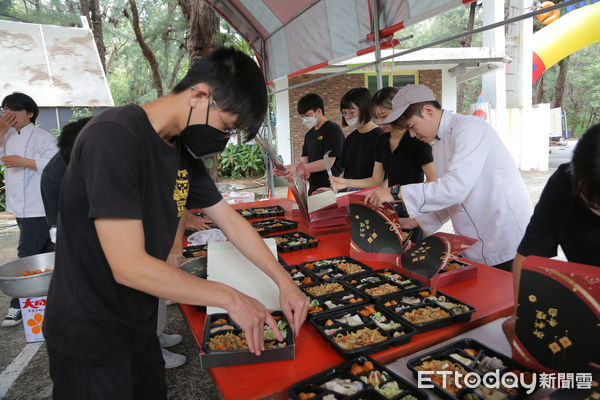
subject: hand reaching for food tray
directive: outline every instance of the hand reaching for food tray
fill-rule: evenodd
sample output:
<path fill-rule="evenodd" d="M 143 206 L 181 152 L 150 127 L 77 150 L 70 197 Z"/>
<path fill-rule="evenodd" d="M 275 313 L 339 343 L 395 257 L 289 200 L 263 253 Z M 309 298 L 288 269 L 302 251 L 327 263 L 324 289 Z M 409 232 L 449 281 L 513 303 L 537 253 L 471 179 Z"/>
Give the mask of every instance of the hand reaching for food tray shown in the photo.
<path fill-rule="evenodd" d="M 276 322 L 269 311 L 259 301 L 240 292 L 234 289 L 232 298 L 228 306 L 225 307 L 233 321 L 244 330 L 249 351 L 259 356 L 265 348 L 263 335 L 264 331 L 264 325 L 267 324 L 272 330 L 276 338 L 279 342 L 283 341 L 283 337 L 278 328 Z"/>
<path fill-rule="evenodd" d="M 368 193 L 365 197 L 364 204 L 370 204 L 377 208 L 382 208 L 385 202 L 390 202 L 388 203 L 394 202 L 394 199 L 390 192 L 389 186 L 384 188 L 379 188 Z"/>
<path fill-rule="evenodd" d="M 282 287 L 280 285 L 280 306 L 296 336 L 298 336 L 300 329 L 306 318 L 308 310 L 309 302 L 305 295 L 301 291 L 295 283 L 290 278 L 290 283 Z"/>

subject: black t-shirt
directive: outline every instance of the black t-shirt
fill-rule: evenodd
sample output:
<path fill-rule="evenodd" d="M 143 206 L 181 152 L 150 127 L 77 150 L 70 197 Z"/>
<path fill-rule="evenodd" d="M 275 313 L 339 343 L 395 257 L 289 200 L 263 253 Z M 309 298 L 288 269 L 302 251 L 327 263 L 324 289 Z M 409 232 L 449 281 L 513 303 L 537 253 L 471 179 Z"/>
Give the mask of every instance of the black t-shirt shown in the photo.
<path fill-rule="evenodd" d="M 342 159 L 344 170 L 344 178 L 349 179 L 359 179 L 368 178 L 372 176 L 375 159 L 375 150 L 377 143 L 384 132 L 378 127 L 370 131 L 361 133 L 355 130 L 346 137 L 344 144 Z"/>
<path fill-rule="evenodd" d="M 340 157 L 341 157 L 344 144 L 344 134 L 340 127 L 334 122 L 328 120 L 317 130 L 313 127 L 306 133 L 302 151 L 302 157 L 307 157 L 309 163 L 323 159 L 323 155 L 329 150 L 331 150 L 330 157 L 336 157 L 336 160 L 331 169 L 334 176 L 339 176 L 342 170 Z M 319 187 L 330 187 L 329 178 L 326 171 L 320 171 L 309 174 L 309 194 Z"/>
<path fill-rule="evenodd" d="M 41 189 L 41 193 L 45 211 L 47 223 L 52 226 L 57 225 L 58 208 L 59 192 L 61 183 L 66 169 L 66 164 L 58 151 L 50 160 L 43 169 L 40 183 Z"/>
<path fill-rule="evenodd" d="M 172 246 L 180 215 L 193 199 L 195 207 L 208 207 L 217 203 L 221 197 L 202 165 L 187 155 L 177 139 L 173 145 L 169 145 L 158 136 L 142 108 L 132 105 L 105 111 L 90 121 L 78 136 L 64 177 L 60 195 L 55 267 L 48 294 L 44 325 L 44 336 L 49 346 L 64 354 L 79 358 L 107 358 L 129 354 L 143 346 L 156 335 L 157 311 L 157 298 L 116 282 L 101 247 L 94 225 L 94 218 L 125 218 L 142 220 L 146 253 L 161 260 L 166 259 Z"/>
<path fill-rule="evenodd" d="M 433 162 L 432 146 L 412 137 L 406 131 L 393 153 L 390 147 L 390 139 L 391 133 L 387 132 L 380 136 L 380 140 L 377 144 L 375 155 L 375 161 L 382 163 L 384 171 L 388 179 L 388 186 L 402 185 L 424 182 L 424 175 L 422 166 Z"/>
<path fill-rule="evenodd" d="M 569 171 L 569 164 L 562 164 L 550 178 L 545 186 L 525 234 L 518 248 L 518 252 L 524 256 L 534 255 L 551 258 L 557 255 L 557 246 L 560 245 L 569 261 L 590 265 L 600 266 L 600 216 L 596 215 L 573 194 L 571 187 L 571 175 Z"/>

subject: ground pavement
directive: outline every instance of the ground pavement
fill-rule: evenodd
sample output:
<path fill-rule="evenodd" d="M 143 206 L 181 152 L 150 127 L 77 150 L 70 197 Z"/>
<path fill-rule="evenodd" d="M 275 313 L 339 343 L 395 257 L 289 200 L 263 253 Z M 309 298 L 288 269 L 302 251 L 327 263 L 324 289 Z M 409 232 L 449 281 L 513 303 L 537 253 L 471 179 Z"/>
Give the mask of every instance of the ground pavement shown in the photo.
<path fill-rule="evenodd" d="M 44 343 L 26 344 L 24 338 L 23 327 L 19 325 L 11 328 L 0 328 L 0 399 L 13 400 L 44 400 L 51 399 L 51 382 L 48 370 L 47 352 Z M 183 366 L 166 372 L 169 399 L 219 399 L 220 395 L 209 374 L 200 369 L 197 348 L 178 307 L 175 305 L 168 307 L 168 319 L 165 332 L 183 335 L 183 342 L 171 349 L 177 353 L 184 354 L 189 361 Z M 566 147 L 553 146 L 550 161 L 550 170 L 546 172 L 523 172 L 522 174 L 534 204 L 536 203 L 547 180 L 559 164 L 570 160 L 573 142 Z M 18 229 L 13 218 L 0 218 L 0 264 L 16 259 L 16 249 L 18 242 Z M 0 292 L 0 318 L 4 317 L 10 299 Z M 285 197 L 287 188 L 277 188 L 276 195 Z M 254 189 L 259 193 L 264 192 L 264 188 Z"/>

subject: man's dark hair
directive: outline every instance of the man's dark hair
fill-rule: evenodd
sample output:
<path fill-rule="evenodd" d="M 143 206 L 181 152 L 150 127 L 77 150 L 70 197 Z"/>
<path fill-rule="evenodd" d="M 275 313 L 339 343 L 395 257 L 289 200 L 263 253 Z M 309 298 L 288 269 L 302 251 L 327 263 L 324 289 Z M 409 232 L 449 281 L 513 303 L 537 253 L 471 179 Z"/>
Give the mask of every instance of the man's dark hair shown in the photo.
<path fill-rule="evenodd" d="M 573 179 L 572 180 L 574 193 L 583 200 L 589 206 L 596 209 L 600 209 L 600 123 L 590 127 L 579 140 L 574 150 L 570 168 Z"/>
<path fill-rule="evenodd" d="M 297 104 L 297 110 L 300 115 L 304 114 L 310 110 L 316 111 L 319 109 L 321 109 L 323 115 L 325 115 L 325 111 L 323 99 L 317 94 L 313 93 L 309 93 L 300 99 Z"/>
<path fill-rule="evenodd" d="M 248 141 L 255 137 L 265 117 L 267 106 L 267 91 L 263 75 L 257 63 L 249 56 L 232 48 L 218 48 L 194 62 L 186 75 L 173 89 L 173 93 L 180 93 L 199 83 L 207 83 L 212 89 L 212 98 L 220 109 L 237 115 L 236 127 L 244 130 L 244 140 Z"/>
<path fill-rule="evenodd" d="M 92 117 L 85 117 L 68 123 L 62 128 L 59 138 L 58 136 L 57 144 L 59 151 L 61 157 L 65 163 L 65 164 L 69 164 L 71 152 L 76 138 L 82 129 Z"/>
<path fill-rule="evenodd" d="M 14 92 L 3 99 L 2 103 L 2 107 L 7 107 L 11 109 L 16 111 L 20 110 L 24 110 L 29 113 L 33 113 L 33 115 L 30 119 L 31 124 L 35 122 L 39 113 L 39 109 L 37 105 L 33 99 L 29 96 L 23 93 L 18 92 Z"/>
<path fill-rule="evenodd" d="M 410 118 L 416 115 L 421 118 L 423 118 L 422 111 L 424 105 L 430 105 L 436 109 L 441 110 L 442 108 L 441 104 L 435 100 L 434 101 L 430 101 L 411 104 L 402 115 L 401 118 L 405 120 Z"/>
<path fill-rule="evenodd" d="M 357 106 L 359 111 L 359 122 L 361 125 L 371 121 L 371 101 L 372 97 L 369 89 L 363 87 L 351 89 L 343 96 L 340 102 L 340 111 L 353 108 L 353 104 Z M 344 116 L 342 114 L 342 126 L 348 126 Z"/>

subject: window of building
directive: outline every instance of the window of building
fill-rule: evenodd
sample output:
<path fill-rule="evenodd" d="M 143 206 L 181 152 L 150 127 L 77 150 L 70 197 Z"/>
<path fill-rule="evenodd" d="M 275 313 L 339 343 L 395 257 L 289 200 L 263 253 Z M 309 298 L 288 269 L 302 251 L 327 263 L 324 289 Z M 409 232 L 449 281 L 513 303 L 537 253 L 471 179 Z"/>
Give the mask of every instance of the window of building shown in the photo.
<path fill-rule="evenodd" d="M 385 69 L 382 73 L 382 84 L 384 88 L 390 86 L 390 81 L 392 82 L 392 86 L 400 88 L 408 84 L 419 84 L 418 75 L 418 71 L 394 71 L 393 80 L 391 71 L 385 71 Z M 371 92 L 373 95 L 377 90 L 377 76 L 375 72 L 365 73 L 365 85 Z"/>

